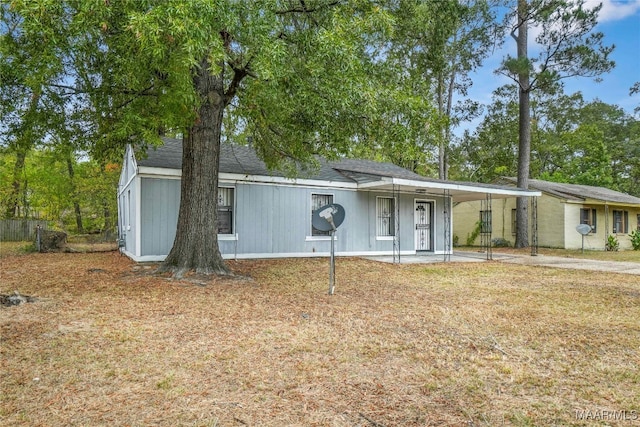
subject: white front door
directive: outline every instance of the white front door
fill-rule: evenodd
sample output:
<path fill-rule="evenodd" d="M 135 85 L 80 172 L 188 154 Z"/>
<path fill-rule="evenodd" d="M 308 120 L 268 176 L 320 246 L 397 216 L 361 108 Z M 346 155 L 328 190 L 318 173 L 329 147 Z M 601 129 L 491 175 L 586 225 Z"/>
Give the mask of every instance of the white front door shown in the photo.
<path fill-rule="evenodd" d="M 415 236 L 415 245 L 416 251 L 432 251 L 432 229 L 431 225 L 432 219 L 432 202 L 420 200 L 415 200 L 414 203 L 415 207 L 414 214 Z"/>

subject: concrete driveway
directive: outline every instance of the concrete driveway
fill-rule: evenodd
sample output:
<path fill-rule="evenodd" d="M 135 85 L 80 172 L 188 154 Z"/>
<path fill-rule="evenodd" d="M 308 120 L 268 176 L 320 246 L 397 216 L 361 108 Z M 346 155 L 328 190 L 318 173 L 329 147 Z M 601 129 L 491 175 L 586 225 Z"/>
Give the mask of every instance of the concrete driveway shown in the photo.
<path fill-rule="evenodd" d="M 510 255 L 506 257 L 496 258 L 494 253 L 494 258 L 502 262 L 515 264 L 528 265 L 540 265 L 550 267 L 596 271 L 611 272 L 627 274 L 640 275 L 640 263 L 596 260 L 572 258 L 553 256 L 540 255 L 534 256 L 518 256 Z"/>
<path fill-rule="evenodd" d="M 526 265 L 536 265 L 559 268 L 609 272 L 637 275 L 640 275 L 640 263 L 632 262 L 625 262 L 594 260 L 562 257 L 541 255 L 534 256 L 509 254 L 493 252 L 493 261 L 515 264 Z M 450 257 L 450 262 L 481 262 L 486 261 L 486 254 L 482 252 L 460 251 L 455 251 Z M 404 255 L 400 257 L 401 264 L 416 263 L 429 263 L 444 262 L 444 255 Z M 377 261 L 391 263 L 395 261 L 392 256 L 375 256 L 365 258 Z"/>

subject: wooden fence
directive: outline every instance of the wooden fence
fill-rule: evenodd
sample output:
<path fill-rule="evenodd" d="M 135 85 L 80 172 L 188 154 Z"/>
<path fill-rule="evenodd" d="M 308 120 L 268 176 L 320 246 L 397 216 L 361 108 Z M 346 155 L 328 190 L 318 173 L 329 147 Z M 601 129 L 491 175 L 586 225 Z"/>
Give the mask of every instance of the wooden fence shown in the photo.
<path fill-rule="evenodd" d="M 5 241 L 33 241 L 35 238 L 35 234 L 38 224 L 43 229 L 48 229 L 49 225 L 47 221 L 29 220 L 15 220 L 0 220 L 0 242 Z"/>

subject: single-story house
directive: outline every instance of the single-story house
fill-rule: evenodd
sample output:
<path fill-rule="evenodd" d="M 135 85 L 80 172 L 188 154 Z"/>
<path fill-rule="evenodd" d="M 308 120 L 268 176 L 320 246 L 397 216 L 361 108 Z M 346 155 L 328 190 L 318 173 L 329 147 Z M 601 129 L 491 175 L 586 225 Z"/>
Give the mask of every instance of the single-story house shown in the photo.
<path fill-rule="evenodd" d="M 550 182 L 532 179 L 529 183 L 529 189 L 541 191 L 541 196 L 537 200 L 537 229 L 538 245 L 551 248 L 580 249 L 582 245 L 582 236 L 575 228 L 580 224 L 588 224 L 592 231 L 584 237 L 584 248 L 592 250 L 604 250 L 609 235 L 614 235 L 620 243 L 620 249 L 632 249 L 629 234 L 640 227 L 640 198 L 602 187 Z M 502 238 L 513 244 L 515 240 L 515 220 L 516 199 L 504 199 L 492 204 L 491 221 L 492 225 L 491 238 Z M 453 208 L 457 223 L 456 232 L 460 242 L 464 242 L 471 233 L 483 214 L 481 204 L 471 201 L 457 204 Z M 498 183 L 515 185 L 515 178 L 502 178 Z M 530 223 L 534 221 L 530 209 Z"/>
<path fill-rule="evenodd" d="M 321 160 L 319 168 L 309 175 L 293 179 L 281 172 L 267 169 L 251 147 L 224 143 L 221 148 L 218 211 L 218 237 L 221 254 L 228 259 L 252 258 L 328 256 L 330 252 L 330 234 L 312 227 L 312 211 L 331 203 L 341 204 L 346 212 L 344 223 L 335 232 L 335 253 L 339 256 L 392 255 L 418 254 L 450 254 L 452 250 L 452 203 L 466 200 L 539 195 L 536 191 L 525 191 L 507 186 L 466 183 L 429 179 L 392 164 L 365 160 L 345 159 L 333 162 Z M 136 261 L 161 261 L 168 255 L 174 240 L 179 209 L 182 149 L 182 140 L 164 138 L 164 145 L 148 151 L 146 157 L 137 157 L 130 145 L 126 151 L 118 188 L 119 230 L 123 252 Z"/>

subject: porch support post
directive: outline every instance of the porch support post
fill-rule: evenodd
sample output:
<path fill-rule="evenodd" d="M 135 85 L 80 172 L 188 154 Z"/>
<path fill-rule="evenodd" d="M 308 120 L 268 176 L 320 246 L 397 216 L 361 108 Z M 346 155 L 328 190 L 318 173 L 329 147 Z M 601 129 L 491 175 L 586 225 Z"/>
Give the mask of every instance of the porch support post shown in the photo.
<path fill-rule="evenodd" d="M 444 225 L 443 229 L 444 231 L 444 262 L 450 261 L 451 255 L 451 206 L 450 189 L 444 189 L 444 202 L 443 200 Z"/>
<path fill-rule="evenodd" d="M 605 204 L 605 224 L 604 243 L 604 248 L 606 251 L 608 241 L 609 231 L 609 208 L 608 204 Z"/>
<path fill-rule="evenodd" d="M 485 199 L 481 201 L 481 217 L 480 219 L 481 223 L 480 228 L 481 242 L 486 254 L 486 260 L 493 260 L 492 253 L 492 197 L 490 193 L 486 193 Z"/>
<path fill-rule="evenodd" d="M 531 256 L 537 256 L 538 252 L 538 227 L 537 204 L 537 197 L 534 196 L 530 197 L 531 201 L 531 213 L 532 217 L 531 224 L 531 234 L 532 238 L 531 243 Z"/>
<path fill-rule="evenodd" d="M 399 186 L 393 185 L 393 190 L 394 210 L 393 214 L 394 218 L 394 225 L 393 248 L 393 262 L 401 263 L 401 257 L 400 234 L 400 191 Z"/>

